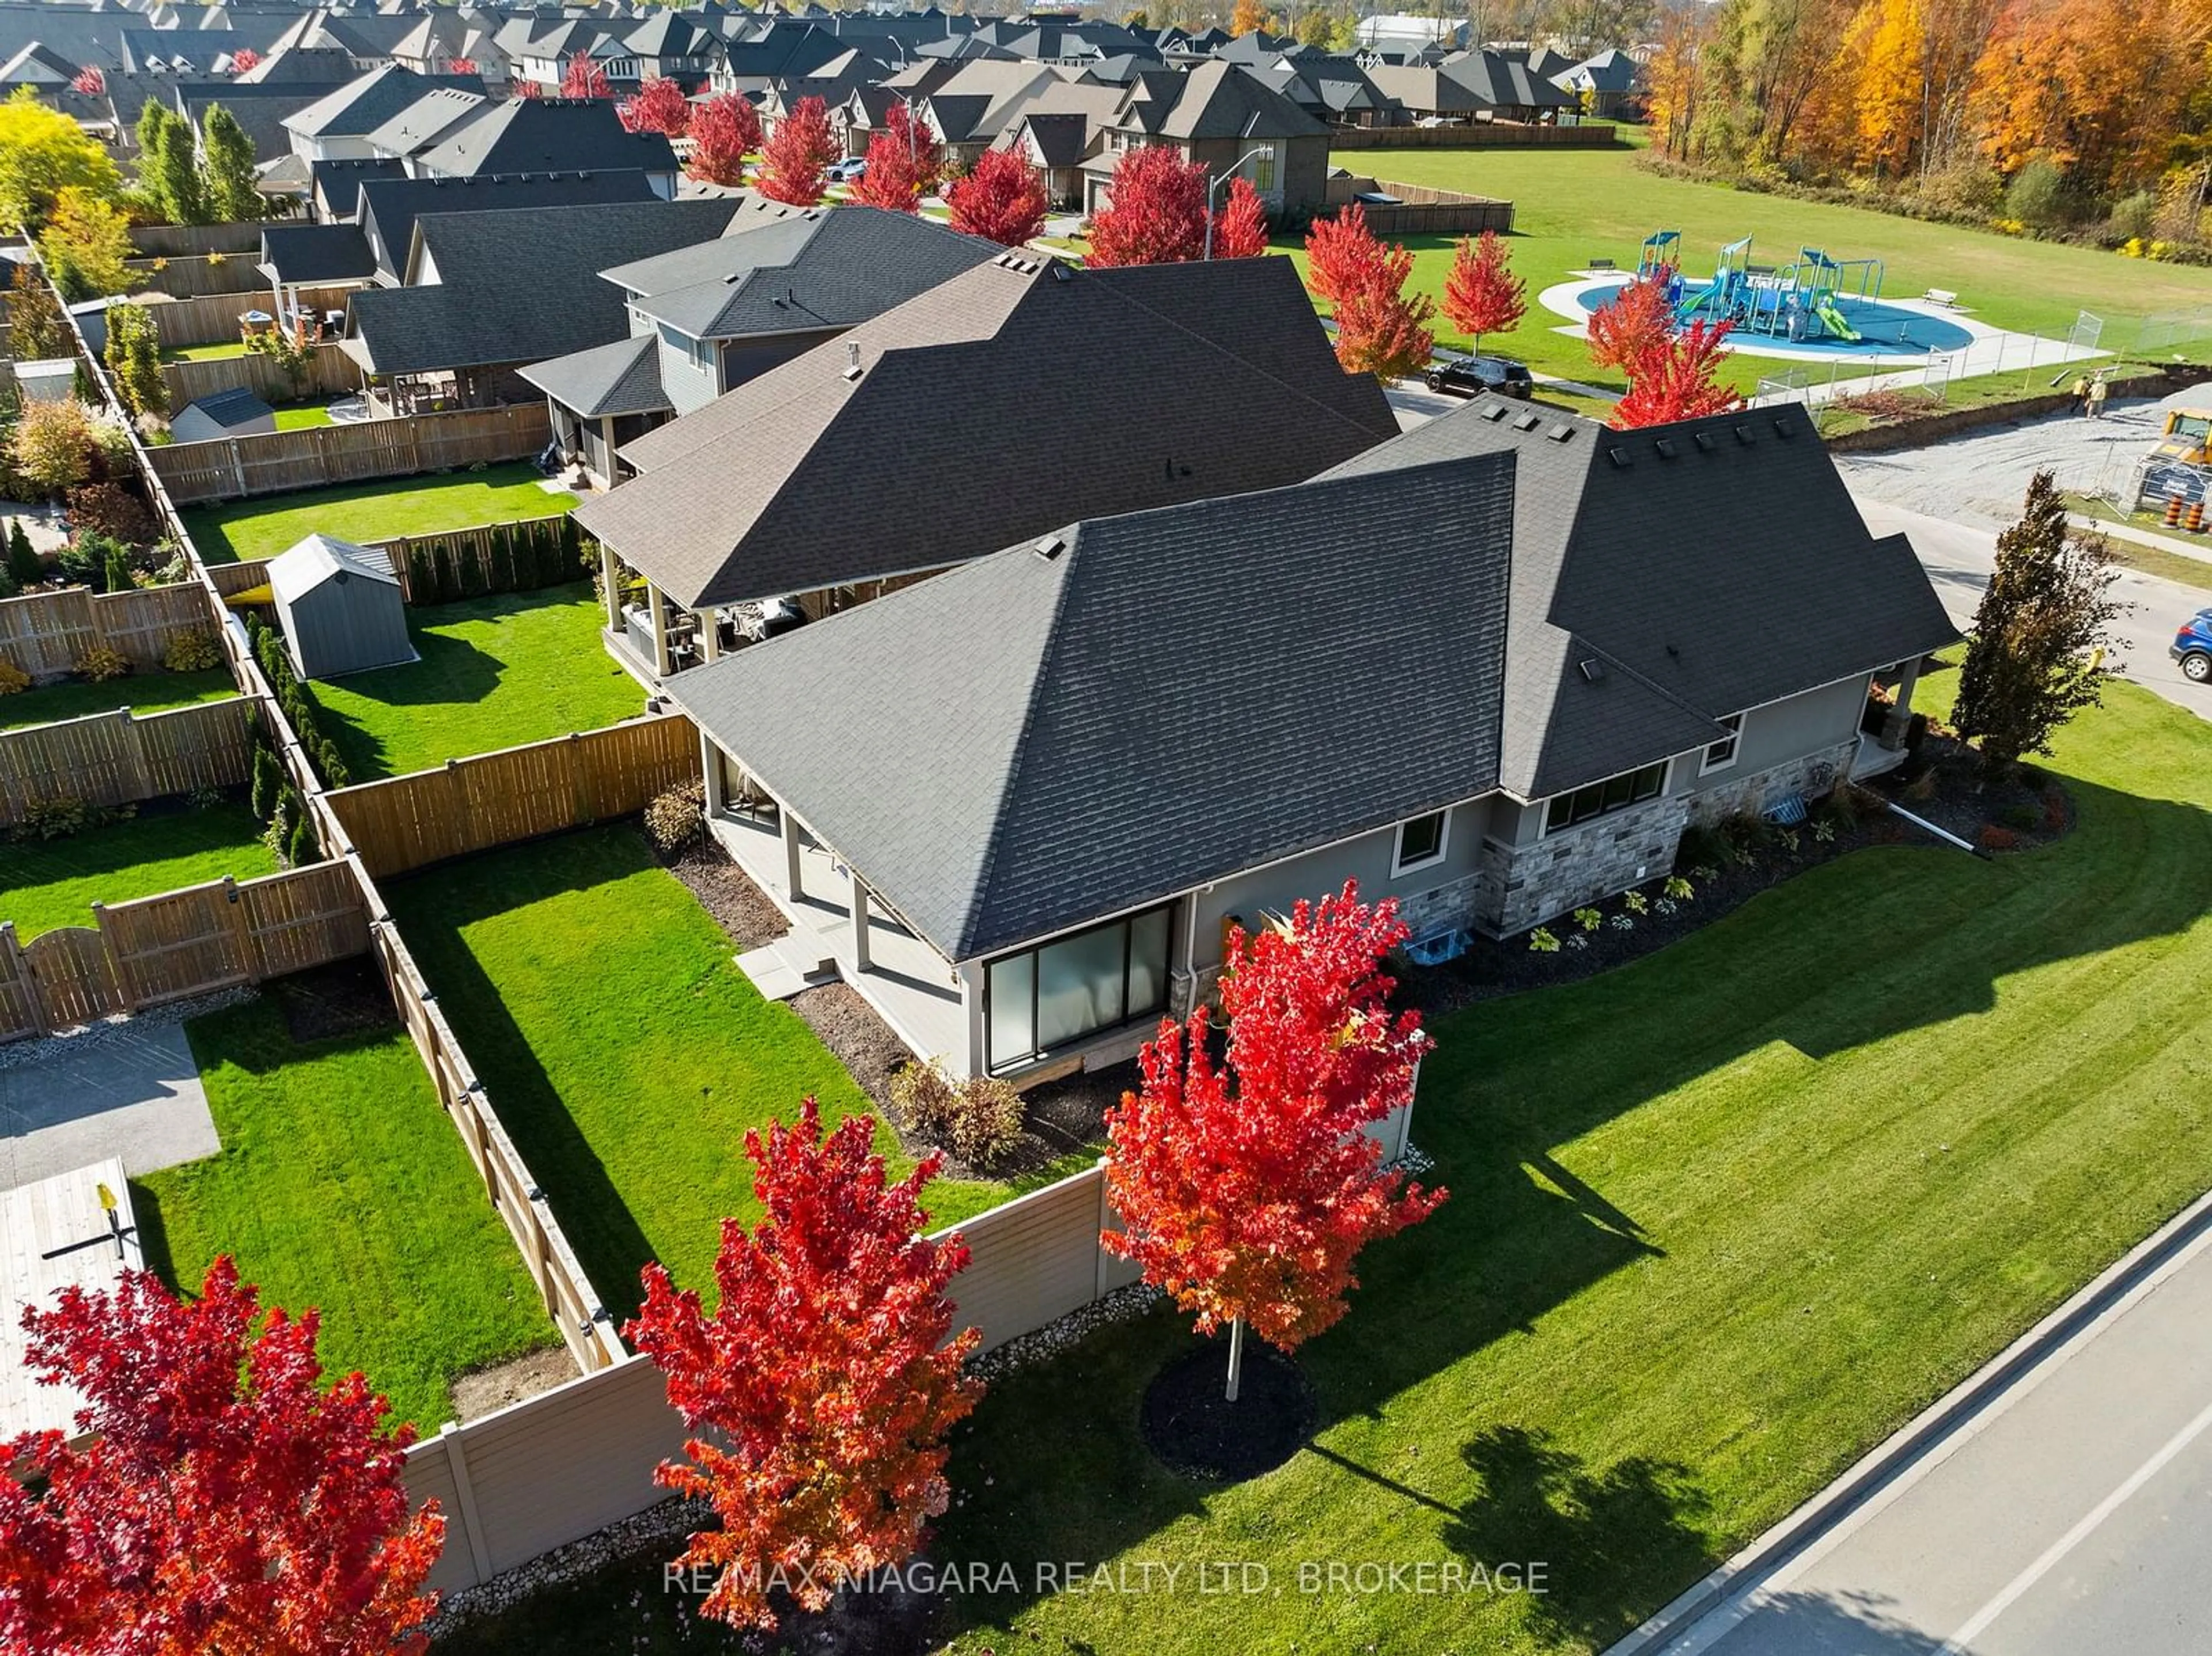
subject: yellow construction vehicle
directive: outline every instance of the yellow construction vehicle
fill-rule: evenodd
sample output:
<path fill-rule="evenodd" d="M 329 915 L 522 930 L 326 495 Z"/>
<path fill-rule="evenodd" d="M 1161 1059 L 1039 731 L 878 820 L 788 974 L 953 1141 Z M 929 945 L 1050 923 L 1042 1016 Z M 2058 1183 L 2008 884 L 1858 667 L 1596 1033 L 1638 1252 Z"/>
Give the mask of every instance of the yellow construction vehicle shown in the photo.
<path fill-rule="evenodd" d="M 2180 409 L 2168 412 L 2160 443 L 2153 454 L 2156 459 L 2197 466 L 2212 465 L 2212 410 Z"/>

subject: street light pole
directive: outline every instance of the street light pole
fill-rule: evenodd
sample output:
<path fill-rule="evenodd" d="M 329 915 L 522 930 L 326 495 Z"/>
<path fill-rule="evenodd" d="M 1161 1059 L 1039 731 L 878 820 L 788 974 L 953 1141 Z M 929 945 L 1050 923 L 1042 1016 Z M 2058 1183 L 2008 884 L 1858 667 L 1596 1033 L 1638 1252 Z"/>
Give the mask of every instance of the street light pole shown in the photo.
<path fill-rule="evenodd" d="M 1224 183 L 1236 177 L 1245 162 L 1259 155 L 1271 152 L 1273 145 L 1263 145 L 1255 148 L 1241 155 L 1223 175 L 1208 185 L 1206 199 L 1206 221 L 1203 259 L 1210 263 L 1213 240 L 1214 213 L 1212 205 L 1215 193 Z"/>

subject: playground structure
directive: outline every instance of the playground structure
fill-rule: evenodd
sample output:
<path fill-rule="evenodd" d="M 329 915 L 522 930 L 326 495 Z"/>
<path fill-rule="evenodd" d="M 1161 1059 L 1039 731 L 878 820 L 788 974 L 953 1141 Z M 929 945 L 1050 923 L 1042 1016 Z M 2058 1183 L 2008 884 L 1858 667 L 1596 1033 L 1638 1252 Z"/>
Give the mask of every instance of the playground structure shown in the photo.
<path fill-rule="evenodd" d="M 1656 279 L 1664 271 L 1668 299 L 1679 323 L 1726 320 L 1738 331 L 1786 339 L 1793 343 L 1831 338 L 1856 345 L 1863 337 L 1844 313 L 1844 304 L 1870 305 L 1879 300 L 1884 273 L 1879 259 L 1835 260 L 1822 250 L 1802 247 L 1794 261 L 1776 266 L 1753 263 L 1753 238 L 1747 236 L 1720 248 L 1710 281 L 1688 288 L 1680 275 L 1680 234 L 1664 229 L 1644 239 L 1638 270 L 1638 279 Z"/>

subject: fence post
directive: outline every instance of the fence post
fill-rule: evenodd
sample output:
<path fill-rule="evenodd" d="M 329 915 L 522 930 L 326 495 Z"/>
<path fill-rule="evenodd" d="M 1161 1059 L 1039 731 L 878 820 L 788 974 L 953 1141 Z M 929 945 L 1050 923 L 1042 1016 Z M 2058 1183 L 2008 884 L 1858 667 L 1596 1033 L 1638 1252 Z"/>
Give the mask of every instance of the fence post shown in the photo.
<path fill-rule="evenodd" d="M 134 1013 L 142 1010 L 142 1004 L 135 980 L 128 968 L 126 957 L 118 949 L 106 923 L 107 913 L 106 906 L 98 901 L 89 905 L 95 927 L 112 975 L 127 1010 Z"/>
<path fill-rule="evenodd" d="M 134 801 L 152 798 L 155 791 L 148 767 L 143 731 L 127 706 L 116 710 L 122 732 L 119 747 L 130 767 L 130 780 Z"/>
<path fill-rule="evenodd" d="M 0 920 L 0 950 L 13 962 L 16 980 L 23 987 L 27 1016 L 33 1034 L 50 1034 L 51 1023 L 46 1010 L 42 989 L 35 975 L 27 951 L 18 939 L 13 921 Z"/>
<path fill-rule="evenodd" d="M 237 948 L 240 970 L 248 983 L 257 984 L 263 980 L 264 974 L 252 929 L 246 921 L 242 900 L 234 878 L 226 873 L 222 879 L 222 900 L 228 912 L 232 934 Z"/>
<path fill-rule="evenodd" d="M 1092 1243 L 1094 1256 L 1094 1277 L 1092 1301 L 1103 1298 L 1107 1291 L 1104 1279 L 1109 1255 L 1097 1236 L 1112 1227 L 1114 1216 L 1108 1198 L 1110 1157 L 1102 1157 L 1097 1166 L 1098 1185 L 1097 1223 Z"/>
<path fill-rule="evenodd" d="M 483 1532 L 481 1515 L 475 1500 L 460 1423 L 450 1420 L 442 1426 L 440 1441 L 446 1448 L 455 1500 L 468 1545 L 477 1585 L 489 1580 L 492 1574 L 489 1550 Z"/>

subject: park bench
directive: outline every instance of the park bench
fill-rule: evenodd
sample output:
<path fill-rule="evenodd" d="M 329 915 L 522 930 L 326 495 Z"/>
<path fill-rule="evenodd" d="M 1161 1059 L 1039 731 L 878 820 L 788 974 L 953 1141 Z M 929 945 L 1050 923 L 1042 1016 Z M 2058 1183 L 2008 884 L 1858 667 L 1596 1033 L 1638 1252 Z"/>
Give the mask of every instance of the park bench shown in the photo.
<path fill-rule="evenodd" d="M 1955 309 L 1959 307 L 1959 296 L 1954 291 L 1935 288 L 1930 288 L 1925 291 L 1924 298 L 1927 301 L 1949 308 Z"/>

